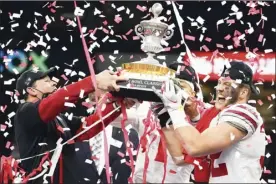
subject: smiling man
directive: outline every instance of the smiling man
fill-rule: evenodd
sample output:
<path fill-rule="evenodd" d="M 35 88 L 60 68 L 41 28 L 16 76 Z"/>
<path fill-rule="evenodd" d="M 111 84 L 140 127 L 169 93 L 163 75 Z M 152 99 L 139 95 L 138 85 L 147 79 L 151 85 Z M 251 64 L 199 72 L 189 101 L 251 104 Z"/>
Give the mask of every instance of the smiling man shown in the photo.
<path fill-rule="evenodd" d="M 211 160 L 210 183 L 259 183 L 262 171 L 262 167 L 260 161 L 265 152 L 265 134 L 263 128 L 263 121 L 260 115 L 255 108 L 247 104 L 250 97 L 251 93 L 260 94 L 252 83 L 253 73 L 250 67 L 244 63 L 233 61 L 230 68 L 225 67 L 221 77 L 216 88 L 216 108 L 224 108 L 210 123 L 209 127 L 201 133 L 195 128 L 185 121 L 186 116 L 183 110 L 182 98 L 185 96 L 183 91 L 176 88 L 171 80 L 166 84 L 166 90 L 162 93 L 155 91 L 157 95 L 161 98 L 172 120 L 174 130 L 178 138 L 181 143 L 180 148 L 169 148 L 172 149 L 179 149 L 183 148 L 188 155 L 195 157 L 204 156 L 208 155 Z"/>

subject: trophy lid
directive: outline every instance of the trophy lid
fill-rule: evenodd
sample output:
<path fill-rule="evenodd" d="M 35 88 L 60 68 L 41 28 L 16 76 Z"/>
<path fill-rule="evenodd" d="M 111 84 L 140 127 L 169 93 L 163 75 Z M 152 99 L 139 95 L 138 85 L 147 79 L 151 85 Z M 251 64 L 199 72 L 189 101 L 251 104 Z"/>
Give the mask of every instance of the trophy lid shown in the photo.
<path fill-rule="evenodd" d="M 152 6 L 151 11 L 154 17 L 152 19 L 148 20 L 141 21 L 140 25 L 141 24 L 144 28 L 146 28 L 148 27 L 162 30 L 166 30 L 168 28 L 168 24 L 164 23 L 160 21 L 160 17 L 159 16 L 163 10 L 163 8 L 161 4 L 160 3 L 156 3 Z"/>

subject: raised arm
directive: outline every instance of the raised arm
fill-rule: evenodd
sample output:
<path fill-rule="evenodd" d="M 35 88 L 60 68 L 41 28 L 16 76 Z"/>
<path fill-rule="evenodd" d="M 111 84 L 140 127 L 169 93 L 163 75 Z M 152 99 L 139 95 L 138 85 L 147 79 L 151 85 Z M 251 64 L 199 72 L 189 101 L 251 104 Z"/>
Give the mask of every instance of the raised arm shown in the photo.
<path fill-rule="evenodd" d="M 55 118 L 58 114 L 65 110 L 66 106 L 65 102 L 71 103 L 75 103 L 79 98 L 81 91 L 83 91 L 84 95 L 88 95 L 90 93 L 94 91 L 94 89 L 92 83 L 91 76 L 89 76 L 84 79 L 79 81 L 75 83 L 64 87 L 60 89 L 46 98 L 42 99 L 38 107 L 39 111 L 39 115 L 42 121 L 45 122 L 49 122 Z M 113 73 L 109 71 L 104 71 L 97 75 L 96 76 L 96 82 L 97 88 L 98 88 L 105 91 L 110 90 L 119 90 L 119 88 L 116 84 L 116 81 L 124 80 L 126 79 L 122 76 L 118 76 Z"/>
<path fill-rule="evenodd" d="M 86 95 L 90 93 L 95 90 L 94 89 L 92 83 L 91 77 L 86 77 L 86 78 L 75 83 L 64 87 L 60 89 L 46 98 L 42 99 L 38 107 L 40 117 L 42 121 L 46 123 L 51 121 L 52 120 L 60 113 L 66 109 L 65 102 L 71 103 L 75 103 L 79 98 L 79 96 L 82 89 L 84 91 L 84 95 Z"/>

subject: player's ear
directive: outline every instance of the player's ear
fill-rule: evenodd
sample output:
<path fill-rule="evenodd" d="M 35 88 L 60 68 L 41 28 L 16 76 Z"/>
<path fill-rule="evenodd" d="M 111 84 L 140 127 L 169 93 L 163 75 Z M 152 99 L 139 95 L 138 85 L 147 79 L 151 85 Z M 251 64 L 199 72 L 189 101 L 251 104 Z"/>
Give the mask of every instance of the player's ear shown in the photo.
<path fill-rule="evenodd" d="M 36 96 L 37 95 L 37 91 L 32 88 L 33 87 L 28 87 L 26 90 L 28 94 L 30 94 L 32 96 Z"/>
<path fill-rule="evenodd" d="M 196 92 L 194 91 L 192 91 L 191 94 L 192 97 L 195 97 L 196 96 Z"/>
<path fill-rule="evenodd" d="M 247 97 L 249 93 L 249 89 L 245 87 L 241 88 L 240 92 L 240 96 L 244 99 L 247 98 Z"/>

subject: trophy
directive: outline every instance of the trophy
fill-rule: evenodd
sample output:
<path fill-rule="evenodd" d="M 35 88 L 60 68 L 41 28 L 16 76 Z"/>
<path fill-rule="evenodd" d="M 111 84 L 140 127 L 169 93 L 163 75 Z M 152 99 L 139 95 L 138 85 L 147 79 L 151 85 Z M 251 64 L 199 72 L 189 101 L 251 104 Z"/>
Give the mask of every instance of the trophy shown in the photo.
<path fill-rule="evenodd" d="M 163 9 L 162 5 L 159 3 L 155 3 L 151 9 L 154 16 L 152 19 L 148 20 L 141 21 L 140 24 L 136 25 L 135 30 L 136 34 L 142 38 L 141 50 L 146 53 L 148 57 L 136 62 L 122 64 L 122 74 L 126 76 L 130 80 L 117 83 L 120 87 L 120 92 L 113 92 L 113 96 L 118 96 L 134 98 L 145 101 L 152 101 L 157 102 L 161 101 L 159 97 L 153 92 L 152 88 L 155 87 L 155 89 L 160 90 L 162 86 L 163 82 L 169 78 L 173 78 L 176 71 L 170 69 L 160 64 L 159 61 L 154 58 L 155 55 L 163 51 L 161 44 L 162 39 L 165 40 L 169 40 L 173 35 L 174 31 L 168 28 L 168 24 L 161 22 L 161 21 L 159 16 Z"/>

